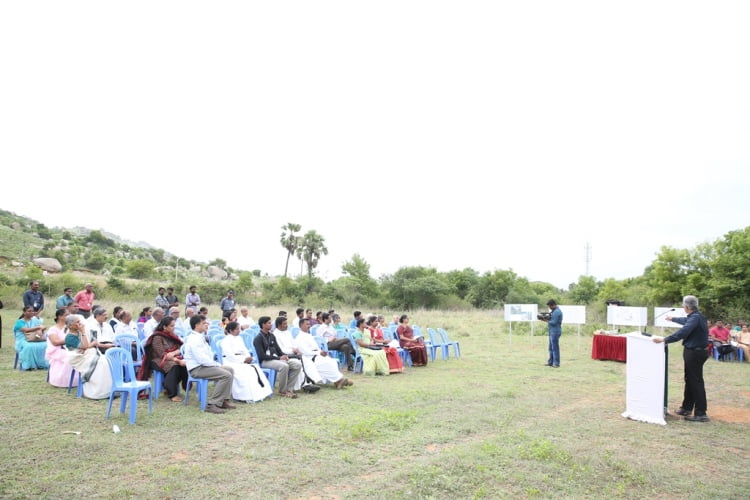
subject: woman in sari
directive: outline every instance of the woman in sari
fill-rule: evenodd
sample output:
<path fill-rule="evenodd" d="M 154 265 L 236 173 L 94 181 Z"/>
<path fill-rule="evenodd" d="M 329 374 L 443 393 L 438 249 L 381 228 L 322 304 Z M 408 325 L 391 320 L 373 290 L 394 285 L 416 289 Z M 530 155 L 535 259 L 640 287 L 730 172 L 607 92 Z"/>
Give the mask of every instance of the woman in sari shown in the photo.
<path fill-rule="evenodd" d="M 384 333 L 375 316 L 370 316 L 367 321 L 367 324 L 370 331 L 373 342 L 381 346 L 386 355 L 389 366 L 390 373 L 399 373 L 403 372 L 403 363 L 397 349 L 388 345 L 390 343 L 384 337 Z"/>
<path fill-rule="evenodd" d="M 48 330 L 47 339 L 47 344 L 45 357 L 49 362 L 49 372 L 48 381 L 52 386 L 65 388 L 68 387 L 73 369 L 68 362 L 68 351 L 64 348 L 65 342 L 65 322 L 68 315 L 68 309 L 64 307 L 56 310 L 55 317 L 55 325 Z M 77 378 L 73 378 L 73 386 L 77 386 Z"/>
<path fill-rule="evenodd" d="M 415 338 L 413 330 L 409 323 L 409 318 L 405 313 L 399 317 L 399 327 L 396 329 L 401 347 L 409 352 L 413 362 L 412 366 L 426 366 L 428 362 L 426 347 L 422 338 Z"/>
<path fill-rule="evenodd" d="M 24 307 L 22 316 L 16 322 L 13 329 L 15 338 L 15 349 L 19 356 L 19 361 L 23 370 L 42 369 L 46 369 L 50 366 L 45 358 L 46 345 L 44 328 L 40 319 L 38 318 L 33 306 Z M 27 334 L 39 340 L 31 342 L 27 340 Z"/>
<path fill-rule="evenodd" d="M 175 332 L 175 318 L 167 314 L 159 323 L 152 334 L 146 340 L 144 346 L 144 361 L 141 365 L 137 376 L 138 380 L 149 380 L 153 369 L 164 373 L 163 389 L 167 390 L 167 395 L 171 401 L 176 402 L 184 401 L 179 395 L 179 385 L 185 390 L 188 376 L 185 362 L 182 358 L 180 351 L 183 341 Z M 159 392 L 162 388 L 156 388 Z"/>
<path fill-rule="evenodd" d="M 65 323 L 66 327 L 65 346 L 68 350 L 67 357 L 68 363 L 81 374 L 81 379 L 83 383 L 83 395 L 90 399 L 103 399 L 109 397 L 112 385 L 112 380 L 108 361 L 105 356 L 101 353 L 100 348 L 105 349 L 111 347 L 112 343 L 101 344 L 87 333 L 87 329 L 82 315 L 72 314 L 66 317 Z"/>
<path fill-rule="evenodd" d="M 360 317 L 356 321 L 356 330 L 352 335 L 352 337 L 360 348 L 359 352 L 363 360 L 363 373 L 366 375 L 388 375 L 390 372 L 386 353 L 382 350 L 382 346 L 375 343 L 372 338 L 370 330 L 365 327 L 365 319 Z"/>
<path fill-rule="evenodd" d="M 253 358 L 240 335 L 240 324 L 235 321 L 230 321 L 225 330 L 225 336 L 221 341 L 221 348 L 224 359 L 224 363 L 230 365 L 234 371 L 234 380 L 232 386 L 232 398 L 239 401 L 256 402 L 261 401 L 272 394 L 273 389 L 260 366 L 253 362 Z"/>

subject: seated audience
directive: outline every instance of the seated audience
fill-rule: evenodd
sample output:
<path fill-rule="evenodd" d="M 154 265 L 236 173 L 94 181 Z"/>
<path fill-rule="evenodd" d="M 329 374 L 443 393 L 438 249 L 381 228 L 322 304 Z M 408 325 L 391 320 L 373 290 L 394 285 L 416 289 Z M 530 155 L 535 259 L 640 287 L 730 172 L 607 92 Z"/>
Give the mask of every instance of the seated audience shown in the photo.
<path fill-rule="evenodd" d="M 151 318 L 143 324 L 143 332 L 144 338 L 148 338 L 154 331 L 156 327 L 161 321 L 165 315 L 165 310 L 159 307 L 155 307 L 152 312 Z"/>
<path fill-rule="evenodd" d="M 399 318 L 399 325 L 396 331 L 399 339 L 400 346 L 404 349 L 408 351 L 412 359 L 412 366 L 426 366 L 428 362 L 427 350 L 422 337 L 415 338 L 413 330 L 409 323 L 409 317 L 405 314 Z"/>
<path fill-rule="evenodd" d="M 92 310 L 91 316 L 85 321 L 85 325 L 89 333 L 90 340 L 96 340 L 99 347 L 100 352 L 103 353 L 109 348 L 114 346 L 114 331 L 107 320 L 108 316 L 106 309 L 100 306 L 95 306 Z"/>
<path fill-rule="evenodd" d="M 303 358 L 294 338 L 291 332 L 288 328 L 288 323 L 285 318 L 280 322 L 276 323 L 277 328 L 273 332 L 279 347 L 283 353 L 292 359 L 299 360 L 302 364 L 302 369 L 295 382 L 293 389 L 297 391 L 301 389 L 307 392 L 312 393 L 316 392 L 321 388 L 314 383 L 320 380 L 321 378 L 314 363 Z M 299 324 L 301 325 L 303 321 L 307 321 L 307 318 L 299 318 Z"/>
<path fill-rule="evenodd" d="M 248 307 L 242 306 L 240 309 L 240 314 L 237 318 L 237 320 L 240 325 L 241 330 L 243 331 L 252 326 L 255 322 L 251 316 L 249 316 L 249 312 Z"/>
<path fill-rule="evenodd" d="M 339 369 L 338 361 L 329 356 L 328 351 L 321 351 L 317 343 L 310 333 L 310 324 L 308 319 L 305 318 L 300 321 L 300 331 L 295 340 L 297 346 L 302 357 L 303 364 L 308 375 L 312 372 L 307 365 L 314 365 L 315 370 L 320 378 L 312 380 L 316 384 L 322 384 L 333 383 L 337 389 L 354 384 L 351 381 L 343 376 Z"/>
<path fill-rule="evenodd" d="M 253 344 L 260 361 L 261 367 L 275 370 L 277 373 L 277 384 L 281 395 L 288 398 L 296 398 L 296 394 L 293 391 L 295 383 L 301 370 L 301 362 L 297 359 L 290 359 L 281 349 L 276 339 L 275 335 L 271 332 L 272 322 L 270 317 L 266 316 L 262 316 L 259 320 L 260 332 L 254 337 Z M 276 320 L 277 327 L 286 322 L 286 318 L 279 316 Z"/>
<path fill-rule="evenodd" d="M 15 340 L 15 349 L 19 356 L 19 362 L 23 370 L 46 369 L 50 366 L 45 358 L 46 346 L 47 348 L 46 338 L 42 321 L 38 318 L 33 306 L 24 307 L 22 316 L 16 322 L 13 329 Z M 27 334 L 32 340 L 27 339 Z"/>
<path fill-rule="evenodd" d="M 175 327 L 175 319 L 171 316 L 165 316 L 159 323 L 152 334 L 144 340 L 144 359 L 138 373 L 138 380 L 149 380 L 154 369 L 164 373 L 163 387 L 156 388 L 157 391 L 166 390 L 167 396 L 171 401 L 178 402 L 183 400 L 179 395 L 179 387 L 185 390 L 188 377 L 186 363 L 182 358 L 180 351 L 183 341 L 174 331 Z"/>
<path fill-rule="evenodd" d="M 746 324 L 742 324 L 741 329 L 738 335 L 737 340 L 738 344 L 738 348 L 742 349 L 744 356 L 744 362 L 750 362 L 750 327 Z"/>
<path fill-rule="evenodd" d="M 240 335 L 240 326 L 238 322 L 233 321 L 228 323 L 225 331 L 226 335 L 221 342 L 221 347 L 224 358 L 224 363 L 232 366 L 234 370 L 234 379 L 232 387 L 232 393 L 233 399 L 250 403 L 260 401 L 273 394 L 273 389 L 263 371 L 254 361 L 252 356 Z"/>
<path fill-rule="evenodd" d="M 337 337 L 337 332 L 331 324 L 332 319 L 329 313 L 323 313 L 321 317 L 322 321 L 316 332 L 316 336 L 322 337 L 326 340 L 329 351 L 337 351 L 341 352 L 345 355 L 347 364 L 348 371 L 353 371 L 353 365 L 354 349 L 348 337 Z M 339 316 L 334 314 L 335 317 Z"/>
<path fill-rule="evenodd" d="M 226 409 L 235 409 L 236 407 L 231 401 L 234 368 L 228 365 L 222 365 L 215 361 L 213 352 L 206 336 L 209 324 L 205 316 L 199 314 L 192 317 L 190 323 L 192 331 L 185 340 L 184 359 L 188 371 L 194 378 L 204 378 L 216 382 L 212 394 L 208 399 L 205 411 L 218 414 L 225 413 Z"/>
<path fill-rule="evenodd" d="M 68 362 L 74 369 L 80 373 L 83 384 L 83 396 L 90 399 L 101 399 L 108 398 L 112 387 L 112 380 L 108 361 L 99 349 L 107 350 L 113 343 L 102 343 L 94 337 L 95 331 L 87 328 L 82 315 L 70 314 L 65 321 L 66 327 L 65 346 L 68 350 L 67 357 Z"/>
<path fill-rule="evenodd" d="M 360 317 L 356 322 L 356 330 L 353 334 L 352 337 L 360 348 L 359 351 L 363 361 L 363 373 L 366 375 L 388 375 L 390 372 L 386 353 L 382 350 L 382 346 L 375 343 L 372 338 L 370 330 L 366 327 L 364 318 Z"/>
<path fill-rule="evenodd" d="M 150 307 L 144 307 L 141 312 L 137 321 L 139 323 L 145 323 L 151 318 L 152 314 L 152 308 Z"/>
<path fill-rule="evenodd" d="M 73 368 L 67 361 L 68 353 L 64 347 L 65 343 L 65 322 L 68 315 L 67 307 L 57 308 L 55 315 L 55 325 L 50 328 L 47 333 L 47 343 L 45 356 L 49 363 L 49 369 L 48 382 L 55 387 L 67 388 L 70 381 L 70 378 Z M 73 385 L 77 387 L 77 377 L 73 379 Z"/>
<path fill-rule="evenodd" d="M 397 349 L 388 345 L 390 343 L 384 337 L 383 331 L 378 322 L 376 316 L 370 316 L 367 321 L 367 324 L 370 331 L 373 342 L 381 345 L 386 355 L 389 365 L 390 373 L 399 373 L 403 372 L 403 363 Z"/>
<path fill-rule="evenodd" d="M 720 356 L 722 358 L 729 354 L 736 352 L 736 348 L 730 342 L 730 332 L 724 325 L 723 320 L 717 320 L 714 327 L 709 330 L 709 337 Z"/>

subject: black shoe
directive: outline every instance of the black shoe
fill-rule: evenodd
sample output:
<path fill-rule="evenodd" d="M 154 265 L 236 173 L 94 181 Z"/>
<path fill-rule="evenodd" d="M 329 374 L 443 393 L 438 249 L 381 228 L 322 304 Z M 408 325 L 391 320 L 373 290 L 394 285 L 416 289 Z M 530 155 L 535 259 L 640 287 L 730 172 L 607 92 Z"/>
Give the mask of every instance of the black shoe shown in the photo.
<path fill-rule="evenodd" d="M 320 388 L 320 387 L 314 384 L 310 384 L 302 386 L 302 390 L 308 393 L 314 393 L 321 389 Z"/>
<path fill-rule="evenodd" d="M 691 415 L 692 412 L 685 410 L 681 407 L 674 411 L 675 414 L 681 416 L 686 417 L 690 415 Z"/>
<path fill-rule="evenodd" d="M 709 422 L 710 420 L 708 416 L 704 414 L 702 415 L 689 415 L 684 418 L 686 421 L 701 422 Z"/>
<path fill-rule="evenodd" d="M 553 368 L 560 368 L 560 365 L 552 365 Z"/>
<path fill-rule="evenodd" d="M 545 366 L 549 367 L 554 366 L 550 363 L 545 363 L 544 367 Z"/>
<path fill-rule="evenodd" d="M 226 413 L 226 410 L 223 409 L 217 406 L 210 404 L 206 406 L 205 411 L 209 413 L 222 414 Z"/>

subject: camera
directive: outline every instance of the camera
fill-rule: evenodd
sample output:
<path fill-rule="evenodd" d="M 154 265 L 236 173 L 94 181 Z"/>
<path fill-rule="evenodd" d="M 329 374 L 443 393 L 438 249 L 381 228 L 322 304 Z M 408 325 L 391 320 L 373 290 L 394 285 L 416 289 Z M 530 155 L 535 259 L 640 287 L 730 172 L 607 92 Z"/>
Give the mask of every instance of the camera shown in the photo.
<path fill-rule="evenodd" d="M 551 317 L 551 313 L 549 312 L 542 312 L 537 314 L 537 319 L 541 321 L 549 321 Z"/>

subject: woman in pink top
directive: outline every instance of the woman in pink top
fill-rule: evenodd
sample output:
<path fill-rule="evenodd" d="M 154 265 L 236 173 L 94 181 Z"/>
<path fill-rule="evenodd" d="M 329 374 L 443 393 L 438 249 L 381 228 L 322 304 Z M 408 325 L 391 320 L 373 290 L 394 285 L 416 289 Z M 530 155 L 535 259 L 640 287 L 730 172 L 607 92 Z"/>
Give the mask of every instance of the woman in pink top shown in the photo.
<path fill-rule="evenodd" d="M 52 386 L 67 388 L 70 380 L 71 373 L 73 369 L 67 360 L 67 351 L 64 347 L 65 341 L 65 320 L 68 315 L 67 308 L 58 308 L 55 314 L 55 325 L 48 330 L 47 343 L 45 357 L 49 362 L 49 382 Z M 77 386 L 77 376 L 73 381 L 73 386 Z"/>

